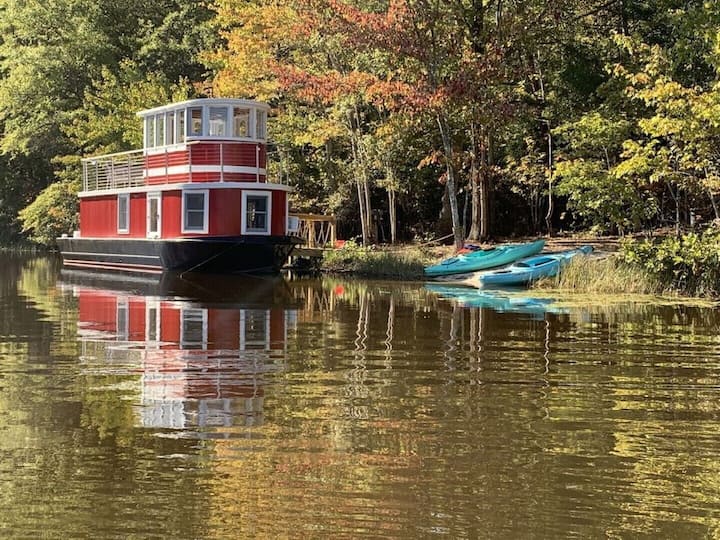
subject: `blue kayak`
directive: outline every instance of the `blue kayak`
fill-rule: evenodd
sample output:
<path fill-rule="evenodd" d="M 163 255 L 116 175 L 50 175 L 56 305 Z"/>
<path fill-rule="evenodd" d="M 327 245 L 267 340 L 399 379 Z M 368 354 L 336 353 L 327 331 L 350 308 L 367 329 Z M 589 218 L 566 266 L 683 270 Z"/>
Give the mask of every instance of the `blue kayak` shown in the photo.
<path fill-rule="evenodd" d="M 569 263 L 574 256 L 589 254 L 592 250 L 592 246 L 587 245 L 576 249 L 552 253 L 544 253 L 526 258 L 502 269 L 478 272 L 471 278 L 463 282 L 477 287 L 498 286 L 510 286 L 525 285 L 538 279 L 557 275 L 561 268 Z"/>
<path fill-rule="evenodd" d="M 425 276 L 436 277 L 468 273 L 506 265 L 518 260 L 538 253 L 544 248 L 545 240 L 538 240 L 530 243 L 512 244 L 505 244 L 491 248 L 456 255 L 450 258 L 446 259 L 435 265 L 429 266 L 424 269 Z"/>

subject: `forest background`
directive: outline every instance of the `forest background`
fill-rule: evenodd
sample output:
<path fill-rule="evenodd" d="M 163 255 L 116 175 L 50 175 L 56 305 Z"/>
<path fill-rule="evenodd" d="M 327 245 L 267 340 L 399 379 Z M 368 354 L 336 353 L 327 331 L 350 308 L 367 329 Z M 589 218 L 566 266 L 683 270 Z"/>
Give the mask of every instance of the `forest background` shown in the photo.
<path fill-rule="evenodd" d="M 81 157 L 141 148 L 142 134 L 136 111 L 176 100 L 210 95 L 258 99 L 271 103 L 269 178 L 295 186 L 292 210 L 337 215 L 341 237 L 361 237 L 365 243 L 435 238 L 453 231 L 457 247 L 468 237 L 475 239 L 581 230 L 617 234 L 672 225 L 676 230 L 720 218 L 717 197 L 720 187 L 720 2 L 693 0 L 290 0 L 282 2 L 258 0 L 0 0 L 0 245 L 21 245 L 28 241 L 52 245 L 54 238 L 75 229 Z"/>

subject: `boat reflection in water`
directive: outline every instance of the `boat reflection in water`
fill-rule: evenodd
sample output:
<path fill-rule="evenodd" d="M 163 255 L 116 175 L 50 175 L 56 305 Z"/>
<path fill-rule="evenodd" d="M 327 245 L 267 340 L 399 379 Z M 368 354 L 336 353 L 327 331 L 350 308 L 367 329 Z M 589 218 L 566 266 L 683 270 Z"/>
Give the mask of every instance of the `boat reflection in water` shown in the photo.
<path fill-rule="evenodd" d="M 272 354 L 285 349 L 288 330 L 295 326 L 297 314 L 285 282 L 281 277 L 194 276 L 190 278 L 169 274 L 147 279 L 121 278 L 63 271 L 61 285 L 78 299 L 78 339 L 82 341 L 84 357 L 113 368 L 115 373 L 126 367 L 129 373 L 139 368 L 141 388 L 139 422 L 144 427 L 177 429 L 237 425 L 256 425 L 263 422 L 264 374 L 281 369 L 283 354 Z"/>
<path fill-rule="evenodd" d="M 449 299 L 461 307 L 480 308 L 487 308 L 499 312 L 506 312 L 519 313 L 541 318 L 547 313 L 567 313 L 568 309 L 555 305 L 555 299 L 545 298 L 535 298 L 519 294 L 523 289 L 514 290 L 488 289 L 478 289 L 471 287 L 459 285 L 437 284 L 425 284 L 426 289 L 438 295 L 442 298 Z"/>

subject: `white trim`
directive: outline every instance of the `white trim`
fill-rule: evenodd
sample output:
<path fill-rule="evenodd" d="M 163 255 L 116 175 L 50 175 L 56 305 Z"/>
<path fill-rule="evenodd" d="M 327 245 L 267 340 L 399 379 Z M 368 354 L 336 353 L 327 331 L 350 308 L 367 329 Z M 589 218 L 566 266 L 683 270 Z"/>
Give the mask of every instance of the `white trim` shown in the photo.
<path fill-rule="evenodd" d="M 153 192 L 148 192 L 146 200 L 146 237 L 152 239 L 159 239 L 162 235 L 162 197 L 161 192 L 155 191 Z M 151 199 L 158 199 L 158 214 L 157 233 L 151 233 L 150 228 L 150 220 L 151 216 L 150 211 L 150 203 Z"/>
<path fill-rule="evenodd" d="M 153 147 L 147 147 L 142 149 L 145 156 L 149 156 L 162 155 L 167 153 L 185 151 L 187 150 L 187 142 L 181 142 L 179 143 L 175 143 L 170 145 Z"/>
<path fill-rule="evenodd" d="M 116 214 L 117 220 L 117 234 L 129 234 L 130 230 L 130 193 L 119 193 L 117 196 L 117 210 Z M 120 208 L 121 208 L 120 203 L 121 199 L 125 199 L 125 228 L 121 228 L 120 223 L 121 219 Z"/>
<path fill-rule="evenodd" d="M 285 235 L 289 235 L 290 233 L 289 220 L 290 215 L 289 208 L 289 196 L 286 195 L 285 200 Z"/>
<path fill-rule="evenodd" d="M 262 168 L 242 166 L 200 165 L 192 165 L 192 174 L 199 173 L 213 172 L 234 173 L 242 173 L 252 175 L 266 175 L 266 170 Z M 190 174 L 190 165 L 175 165 L 177 166 L 151 168 L 144 171 L 145 177 L 160 177 L 168 175 Z"/>
<path fill-rule="evenodd" d="M 219 188 L 226 189 L 261 189 L 268 192 L 277 191 L 293 192 L 294 188 L 284 184 L 279 184 L 268 182 L 184 182 L 160 185 L 148 185 L 126 188 L 85 191 L 79 192 L 78 197 L 83 198 L 98 197 L 111 195 L 115 195 L 121 193 L 157 193 L 167 191 L 179 191 L 185 189 L 215 189 Z"/>
<path fill-rule="evenodd" d="M 187 189 L 182 191 L 181 196 L 182 203 L 181 205 L 182 209 L 181 214 L 181 232 L 184 234 L 190 234 L 194 233 L 201 234 L 207 234 L 209 231 L 209 189 Z M 186 226 L 186 195 L 193 194 L 197 194 L 199 193 L 203 195 L 203 224 L 202 229 L 188 229 Z"/>
<path fill-rule="evenodd" d="M 271 235 L 272 231 L 272 191 L 246 190 L 242 192 L 241 213 L 241 234 L 246 235 Z M 252 196 L 265 197 L 267 200 L 266 225 L 267 225 L 266 230 L 247 230 L 246 226 L 247 222 L 247 196 Z"/>
<path fill-rule="evenodd" d="M 206 107 L 211 106 L 243 106 L 270 111 L 270 107 L 267 103 L 252 100 L 225 98 L 198 98 L 169 104 L 139 111 L 135 114 L 140 117 L 144 117 L 164 112 L 198 106 Z"/>

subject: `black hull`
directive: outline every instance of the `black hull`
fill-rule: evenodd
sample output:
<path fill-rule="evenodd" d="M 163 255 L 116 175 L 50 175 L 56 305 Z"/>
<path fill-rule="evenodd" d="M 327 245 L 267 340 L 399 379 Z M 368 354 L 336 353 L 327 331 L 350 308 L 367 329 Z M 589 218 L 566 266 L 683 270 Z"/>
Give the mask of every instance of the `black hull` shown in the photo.
<path fill-rule="evenodd" d="M 63 259 L 64 267 L 144 273 L 159 273 L 164 271 L 233 274 L 249 273 L 254 274 L 278 273 L 286 262 L 293 249 L 300 241 L 295 237 L 283 236 L 241 237 L 186 238 L 170 240 L 156 239 L 80 238 L 58 238 L 57 243 Z"/>

